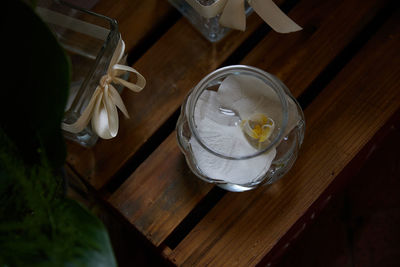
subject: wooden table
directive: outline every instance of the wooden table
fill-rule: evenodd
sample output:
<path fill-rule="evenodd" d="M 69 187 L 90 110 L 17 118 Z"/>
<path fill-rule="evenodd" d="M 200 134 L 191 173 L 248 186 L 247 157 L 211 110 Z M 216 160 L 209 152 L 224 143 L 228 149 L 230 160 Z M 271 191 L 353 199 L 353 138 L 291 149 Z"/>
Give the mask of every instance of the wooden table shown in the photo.
<path fill-rule="evenodd" d="M 400 14 L 394 1 L 370 0 L 279 0 L 275 1 L 302 27 L 302 31 L 286 35 L 275 33 L 254 14 L 247 19 L 246 32 L 233 31 L 221 41 L 215 44 L 209 43 L 175 10 L 165 0 L 149 0 L 143 1 L 118 0 L 114 1 L 100 1 L 93 10 L 118 20 L 129 54 L 129 62 L 147 78 L 147 86 L 139 95 L 124 89 L 122 96 L 131 115 L 130 119 L 120 118 L 120 132 L 114 140 L 101 140 L 90 150 L 68 142 L 68 165 L 135 229 L 148 239 L 169 262 L 178 265 L 242 266 L 267 265 L 275 261 L 337 191 L 358 169 L 392 127 L 398 127 L 400 115 Z M 206 75 L 217 68 L 233 64 L 243 64 L 255 66 L 276 75 L 287 85 L 303 107 L 306 119 L 306 133 L 299 157 L 291 171 L 275 184 L 245 193 L 230 193 L 197 179 L 189 170 L 177 144 L 174 130 L 180 107 L 188 91 Z"/>

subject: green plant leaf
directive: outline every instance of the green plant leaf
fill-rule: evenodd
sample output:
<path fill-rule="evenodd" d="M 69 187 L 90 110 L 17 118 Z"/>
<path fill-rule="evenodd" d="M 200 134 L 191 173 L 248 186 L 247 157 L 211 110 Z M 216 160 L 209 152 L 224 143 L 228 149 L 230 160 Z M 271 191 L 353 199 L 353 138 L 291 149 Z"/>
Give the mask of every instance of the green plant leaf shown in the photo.
<path fill-rule="evenodd" d="M 6 0 L 1 18 L 4 30 L 3 80 L 0 95 L 2 102 L 0 106 L 0 266 L 115 266 L 116 263 L 105 227 L 96 217 L 73 200 L 64 197 L 63 182 L 59 169 L 64 165 L 66 150 L 60 127 L 68 92 L 70 77 L 69 62 L 64 51 L 47 27 L 27 4 L 19 0 Z"/>
<path fill-rule="evenodd" d="M 0 266 L 117 266 L 106 230 L 101 221 L 75 201 L 64 198 L 61 177 L 54 176 L 54 172 L 44 157 L 39 165 L 28 166 L 18 158 L 15 146 L 0 128 L 0 142 L 4 144 L 0 148 Z"/>
<path fill-rule="evenodd" d="M 25 162 L 31 164 L 39 162 L 41 153 L 45 153 L 50 160 L 51 167 L 58 169 L 64 164 L 66 152 L 65 146 L 60 128 L 60 124 L 64 114 L 64 108 L 67 100 L 70 78 L 70 70 L 69 61 L 64 51 L 46 25 L 35 13 L 30 6 L 21 1 L 15 0 L 6 0 L 5 11 L 4 9 L 6 27 L 3 34 L 7 39 L 5 43 L 6 59 L 5 78 L 0 91 L 0 98 L 8 104 L 0 106 L 0 125 L 13 140 Z"/>
<path fill-rule="evenodd" d="M 65 265 L 78 266 L 96 266 L 101 267 L 116 266 L 116 263 L 107 233 L 102 223 L 94 216 L 88 212 L 88 211 L 75 201 L 68 199 L 64 199 L 64 203 L 63 207 L 57 210 L 56 217 L 65 218 L 66 222 L 76 226 L 74 232 L 82 247 L 77 246 L 69 251 L 70 257 L 65 261 Z"/>

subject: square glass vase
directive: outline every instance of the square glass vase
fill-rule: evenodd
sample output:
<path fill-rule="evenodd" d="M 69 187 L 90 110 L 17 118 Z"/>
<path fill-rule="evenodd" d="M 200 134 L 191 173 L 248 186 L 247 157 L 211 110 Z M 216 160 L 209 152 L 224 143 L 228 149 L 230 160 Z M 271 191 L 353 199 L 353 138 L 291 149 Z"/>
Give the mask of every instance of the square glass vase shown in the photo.
<path fill-rule="evenodd" d="M 185 0 L 168 0 L 170 4 L 174 6 L 182 15 L 186 17 L 189 21 L 205 38 L 211 42 L 217 42 L 227 35 L 227 34 L 231 29 L 220 25 L 219 20 L 220 14 L 210 18 L 205 18 L 200 14 Z M 206 7 L 211 5 L 222 0 L 195 0 L 202 6 Z M 245 7 L 246 16 L 249 16 L 253 10 L 246 1 Z"/>
<path fill-rule="evenodd" d="M 102 76 L 106 73 L 112 57 L 120 39 L 120 35 L 116 21 L 107 17 L 72 5 L 62 1 L 39 1 L 36 10 L 39 15 L 45 21 L 67 53 L 70 59 L 72 68 L 72 72 L 70 88 L 68 100 L 65 108 L 64 123 L 72 124 L 80 117 L 88 104 Z M 97 142 L 98 136 L 93 131 L 90 124 L 83 130 L 78 133 L 74 133 L 63 131 L 65 138 L 76 142 L 86 147 L 91 147 Z"/>

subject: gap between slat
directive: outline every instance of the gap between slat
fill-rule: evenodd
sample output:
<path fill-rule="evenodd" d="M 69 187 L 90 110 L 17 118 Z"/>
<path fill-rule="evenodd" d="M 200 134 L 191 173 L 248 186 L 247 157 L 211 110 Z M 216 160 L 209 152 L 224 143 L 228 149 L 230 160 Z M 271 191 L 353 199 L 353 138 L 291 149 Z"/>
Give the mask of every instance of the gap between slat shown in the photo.
<path fill-rule="evenodd" d="M 391 1 L 375 15 L 375 16 L 353 40 L 340 52 L 314 80 L 310 85 L 297 99 L 303 110 L 304 109 L 311 104 L 311 103 L 318 95 L 341 70 L 371 38 L 394 12 L 395 8 L 395 1 Z"/>
<path fill-rule="evenodd" d="M 299 102 L 303 109 L 306 109 L 322 90 L 327 85 L 333 80 L 340 71 L 357 53 L 380 28 L 395 10 L 394 5 L 394 1 L 393 1 L 375 15 L 375 16 L 353 40 L 340 52 L 314 80 L 310 85 L 298 99 Z M 214 187 L 196 206 L 175 229 L 166 239 L 163 245 L 173 250 L 186 236 L 207 214 L 223 197 L 227 192 L 217 187 Z"/>
<path fill-rule="evenodd" d="M 254 47 L 271 31 L 271 28 L 264 23 L 259 26 L 251 36 L 246 40 L 222 63 L 220 67 L 222 67 L 230 65 L 239 64 Z M 290 10 L 294 8 L 299 1 L 300 0 L 287 0 L 279 7 L 283 12 L 287 14 Z"/>
<path fill-rule="evenodd" d="M 128 50 L 127 63 L 130 67 L 131 66 L 146 53 L 148 49 L 154 45 L 160 38 L 163 35 L 182 17 L 180 13 L 175 9 L 168 15 L 169 16 L 159 23 L 158 27 L 153 28 L 153 30 L 147 33 L 145 37 L 140 41 L 129 51 Z"/>
<path fill-rule="evenodd" d="M 154 152 L 161 143 L 174 131 L 180 112 L 180 106 L 171 116 L 138 150 L 124 165 L 108 183 L 100 190 L 103 195 L 107 196 L 113 194 L 128 178 L 146 159 L 150 155 Z M 251 50 L 267 35 L 270 30 L 271 29 L 264 24 L 259 27 L 218 67 L 222 67 L 227 65 L 238 64 L 245 56 Z M 149 48 L 162 35 L 154 35 L 151 40 L 147 40 L 140 45 L 143 54 L 141 55 L 134 49 L 128 58 L 128 62 L 130 61 L 139 59 L 146 51 L 146 47 Z M 287 14 L 300 0 L 287 0 L 281 5 L 281 9 Z M 168 30 L 167 26 L 164 31 Z M 179 16 L 175 19 L 178 20 Z"/>

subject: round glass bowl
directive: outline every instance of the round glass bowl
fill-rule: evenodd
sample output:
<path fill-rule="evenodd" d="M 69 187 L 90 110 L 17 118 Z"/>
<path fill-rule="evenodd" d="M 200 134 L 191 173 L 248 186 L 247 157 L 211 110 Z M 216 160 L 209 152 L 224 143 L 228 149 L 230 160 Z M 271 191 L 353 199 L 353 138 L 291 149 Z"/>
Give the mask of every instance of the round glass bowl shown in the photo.
<path fill-rule="evenodd" d="M 236 192 L 251 190 L 263 184 L 271 184 L 288 172 L 296 160 L 304 135 L 305 122 L 303 113 L 298 103 L 284 84 L 276 77 L 262 70 L 253 67 L 241 65 L 235 65 L 219 69 L 211 73 L 204 78 L 190 91 L 183 104 L 177 126 L 177 137 L 180 148 L 184 154 L 190 168 L 195 175 L 207 182 L 213 183 L 226 190 Z"/>

